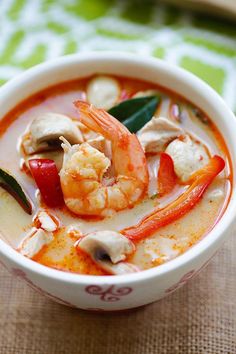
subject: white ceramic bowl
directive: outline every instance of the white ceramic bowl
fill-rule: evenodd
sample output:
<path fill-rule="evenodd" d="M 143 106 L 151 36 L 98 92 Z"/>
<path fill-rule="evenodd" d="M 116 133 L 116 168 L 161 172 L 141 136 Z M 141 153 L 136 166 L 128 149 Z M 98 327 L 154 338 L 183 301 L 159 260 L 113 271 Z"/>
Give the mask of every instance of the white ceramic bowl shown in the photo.
<path fill-rule="evenodd" d="M 233 186 L 231 198 L 227 208 L 223 216 L 211 232 L 202 240 L 182 255 L 171 261 L 155 268 L 128 275 L 112 276 L 93 276 L 72 274 L 51 269 L 36 263 L 22 256 L 0 239 L 0 259 L 2 264 L 12 273 L 20 277 L 35 289 L 58 302 L 83 309 L 104 310 L 122 310 L 137 307 L 160 299 L 178 288 L 194 276 L 207 264 L 226 238 L 233 230 L 232 226 L 235 218 L 236 202 L 235 186 Z M 219 95 L 206 84 L 195 76 L 179 68 L 168 64 L 160 60 L 127 54 L 106 52 L 100 53 L 81 54 L 63 57 L 37 66 L 25 72 L 9 82 L 0 89 L 0 119 L 10 110 L 25 98 L 47 87 L 61 82 L 88 76 L 97 73 L 116 74 L 145 80 L 159 84 L 180 94 L 189 99 L 208 114 L 214 121 L 225 138 L 231 157 L 233 166 L 236 166 L 236 142 L 235 138 L 236 126 L 236 119 Z"/>

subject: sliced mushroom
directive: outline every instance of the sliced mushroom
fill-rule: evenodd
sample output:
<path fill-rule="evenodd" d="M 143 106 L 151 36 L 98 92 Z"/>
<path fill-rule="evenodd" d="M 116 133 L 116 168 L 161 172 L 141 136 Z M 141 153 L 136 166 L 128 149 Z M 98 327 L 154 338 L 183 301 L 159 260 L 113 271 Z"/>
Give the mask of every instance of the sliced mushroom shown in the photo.
<path fill-rule="evenodd" d="M 93 232 L 82 238 L 75 246 L 88 254 L 95 262 L 105 270 L 110 272 L 113 274 L 120 274 L 137 271 L 137 267 L 133 265 L 123 262 L 129 254 L 134 253 L 135 247 L 133 243 L 120 233 L 113 231 L 96 231 L 98 232 Z"/>
<path fill-rule="evenodd" d="M 37 229 L 33 228 L 23 241 L 21 245 L 18 249 L 20 253 L 29 258 L 33 258 L 35 256 L 41 251 L 43 247 L 49 244 L 53 239 L 53 234 L 51 233 L 41 229 Z"/>
<path fill-rule="evenodd" d="M 132 253 L 136 249 L 133 243 L 120 233 L 113 231 L 98 231 L 90 233 L 86 236 L 79 242 L 78 247 L 85 251 L 85 252 L 90 254 L 92 258 L 96 260 L 100 260 L 104 257 L 108 257 L 112 263 L 117 263 L 117 262 L 125 260 L 127 255 Z"/>
<path fill-rule="evenodd" d="M 172 141 L 184 133 L 183 129 L 177 124 L 166 118 L 162 117 L 156 117 L 154 116 L 149 122 L 145 124 L 143 128 L 139 131 L 137 135 L 140 142 L 146 152 L 153 153 L 157 153 L 165 150 L 166 146 Z"/>
<path fill-rule="evenodd" d="M 56 217 L 54 217 L 51 215 L 46 211 L 42 210 L 41 212 L 40 210 L 34 219 L 34 223 L 35 223 L 37 227 L 49 232 L 53 232 L 57 230 L 59 226 L 59 223 L 57 219 L 56 221 Z"/>
<path fill-rule="evenodd" d="M 101 76 L 97 76 L 90 80 L 87 87 L 87 98 L 90 103 L 95 105 L 96 107 L 105 109 L 106 110 L 110 109 L 118 101 L 120 94 L 120 87 L 118 81 L 111 77 L 102 75 Z"/>
<path fill-rule="evenodd" d="M 116 264 L 114 264 L 109 261 L 103 261 L 101 266 L 104 270 L 111 274 L 118 275 L 126 274 L 130 273 L 139 272 L 140 270 L 136 265 L 126 262 L 120 262 Z"/>
<path fill-rule="evenodd" d="M 75 144 L 83 142 L 83 138 L 81 133 L 77 125 L 68 117 L 64 115 L 56 113 L 44 113 L 34 119 L 29 127 L 29 131 L 23 139 L 22 142 L 23 147 L 26 154 L 31 154 L 42 151 L 55 149 L 60 147 L 59 137 L 64 136 L 71 144 Z"/>
<path fill-rule="evenodd" d="M 209 156 L 207 151 L 205 147 L 199 142 L 193 141 L 190 137 L 186 135 L 184 139 L 176 139 L 169 144 L 166 151 L 172 158 L 174 163 L 174 167 L 176 174 L 182 182 L 187 182 L 193 173 L 200 169 L 209 162 Z"/>

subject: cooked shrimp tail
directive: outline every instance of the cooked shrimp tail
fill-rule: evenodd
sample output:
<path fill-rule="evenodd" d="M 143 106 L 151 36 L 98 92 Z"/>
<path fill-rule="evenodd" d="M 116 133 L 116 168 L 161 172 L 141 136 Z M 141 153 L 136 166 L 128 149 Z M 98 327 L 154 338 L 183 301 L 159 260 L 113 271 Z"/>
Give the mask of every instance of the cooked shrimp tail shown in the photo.
<path fill-rule="evenodd" d="M 148 174 L 145 154 L 137 137 L 135 134 L 131 134 L 127 128 L 119 121 L 102 109 L 99 109 L 83 101 L 78 101 L 74 104 L 79 108 L 81 122 L 92 130 L 93 130 L 102 135 L 112 142 L 112 150 L 114 167 L 117 173 L 126 175 L 127 173 L 135 178 L 137 178 L 147 185 L 148 183 Z"/>
<path fill-rule="evenodd" d="M 117 142 L 118 135 L 120 138 L 125 135 L 129 135 L 131 134 L 127 128 L 116 119 L 104 110 L 102 109 L 96 108 L 88 103 L 83 101 L 76 101 L 75 106 L 79 109 L 80 115 L 80 121 L 92 130 L 97 132 L 104 136 L 105 138 L 110 140 L 113 142 Z"/>
<path fill-rule="evenodd" d="M 111 164 L 111 161 L 101 152 L 86 143 L 79 145 L 75 145 L 70 148 L 67 143 L 62 145 L 65 152 L 63 167 L 60 174 L 63 193 L 65 202 L 69 209 L 79 215 L 100 215 L 104 216 L 116 211 L 131 207 L 136 203 L 142 199 L 146 192 L 148 183 L 148 175 L 146 159 L 144 152 L 136 136 L 130 133 L 128 129 L 117 120 L 102 109 L 98 109 L 91 105 L 83 101 L 77 101 L 75 104 L 79 110 L 81 122 L 90 129 L 102 135 L 112 143 L 112 161 L 115 172 L 115 179 L 113 184 L 108 186 L 103 184 L 103 178 L 105 173 Z"/>

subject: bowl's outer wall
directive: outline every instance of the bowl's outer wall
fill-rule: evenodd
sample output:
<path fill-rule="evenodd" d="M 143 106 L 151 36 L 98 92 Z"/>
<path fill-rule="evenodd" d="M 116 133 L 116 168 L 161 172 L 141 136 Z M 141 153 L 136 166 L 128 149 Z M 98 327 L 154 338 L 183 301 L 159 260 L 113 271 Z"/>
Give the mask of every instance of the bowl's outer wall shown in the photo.
<path fill-rule="evenodd" d="M 106 310 L 108 311 L 121 310 L 138 307 L 158 300 L 170 294 L 182 286 L 193 277 L 198 274 L 200 270 L 204 268 L 215 254 L 221 245 L 217 243 L 210 251 L 197 258 L 192 262 L 180 268 L 176 268 L 171 272 L 152 279 L 147 278 L 142 281 L 130 284 L 119 282 L 119 284 L 109 284 L 105 281 L 99 284 L 92 282 L 87 285 L 76 283 L 65 284 L 64 282 L 58 279 L 41 277 L 41 274 L 36 274 L 29 269 L 24 267 L 20 267 L 8 259 L 5 255 L 1 255 L 1 259 L 6 268 L 15 276 L 20 278 L 33 289 L 57 302 L 74 307 L 87 310 Z"/>
<path fill-rule="evenodd" d="M 52 276 L 52 271 L 23 257 L 6 245 L 0 240 L 0 259 L 9 271 L 25 280 L 31 287 L 57 301 L 84 309 L 111 310 L 122 310 L 143 305 L 159 299 L 175 290 L 198 273 L 217 251 L 225 239 L 232 231 L 232 215 L 235 204 L 235 194 L 233 193 L 226 221 L 223 229 L 217 234 L 213 243 L 208 242 L 197 254 L 197 246 L 171 262 L 173 267 L 166 266 L 166 271 L 161 272 L 157 269 L 143 272 L 139 279 L 135 276 L 103 277 L 84 276 L 76 275 L 76 281 L 71 275 L 57 271 L 57 276 Z M 72 56 L 46 63 L 28 71 L 5 85 L 0 90 L 0 117 L 4 116 L 7 112 L 24 99 L 44 88 L 62 82 L 99 73 L 114 74 L 137 78 L 159 84 L 176 92 L 189 99 L 195 104 L 203 109 L 215 122 L 227 140 L 227 144 L 234 164 L 236 160 L 236 149 L 233 140 L 232 129 L 236 129 L 236 124 L 233 115 L 224 105 L 220 97 L 198 79 L 192 75 L 157 60 L 144 58 L 138 59 L 131 55 L 101 54 L 94 54 L 86 56 Z M 226 118 L 231 119 L 232 125 L 227 122 Z M 210 235 L 214 238 L 214 229 Z"/>

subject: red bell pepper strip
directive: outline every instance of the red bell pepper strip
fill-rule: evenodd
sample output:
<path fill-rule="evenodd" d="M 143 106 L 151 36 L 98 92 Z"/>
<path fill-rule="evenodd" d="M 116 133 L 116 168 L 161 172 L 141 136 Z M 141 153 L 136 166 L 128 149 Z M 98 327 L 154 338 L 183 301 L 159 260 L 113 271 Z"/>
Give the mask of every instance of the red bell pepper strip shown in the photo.
<path fill-rule="evenodd" d="M 174 170 L 174 166 L 172 158 L 166 153 L 161 153 L 160 158 L 160 164 L 158 172 L 158 193 L 160 196 L 164 196 L 166 194 L 170 193 L 176 184 L 176 180 L 177 178 Z"/>
<path fill-rule="evenodd" d="M 64 204 L 63 196 L 61 188 L 60 179 L 56 165 L 54 161 L 49 159 L 30 159 L 29 164 L 31 173 L 41 193 L 43 199 L 47 206 L 52 207 L 58 207 Z"/>
<path fill-rule="evenodd" d="M 153 234 L 160 228 L 175 221 L 186 214 L 188 212 L 195 206 L 200 199 L 207 188 L 212 182 L 217 175 L 223 170 L 225 163 L 223 159 L 218 156 L 212 157 L 207 165 L 195 173 L 192 177 L 192 183 L 188 189 L 179 197 L 174 201 L 168 205 L 160 209 L 156 209 L 149 215 L 142 220 L 136 225 L 125 229 L 120 232 L 131 240 L 137 241 L 145 238 Z"/>

